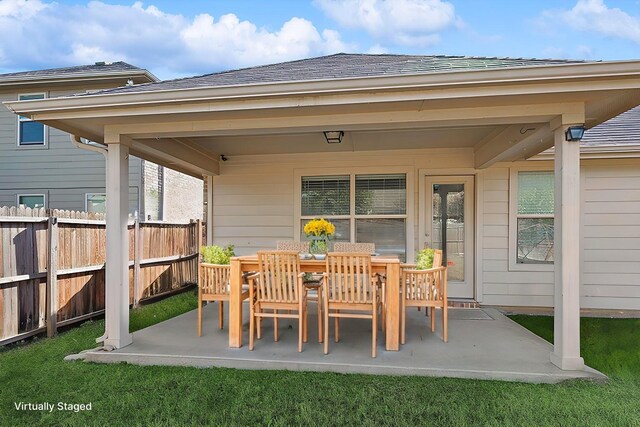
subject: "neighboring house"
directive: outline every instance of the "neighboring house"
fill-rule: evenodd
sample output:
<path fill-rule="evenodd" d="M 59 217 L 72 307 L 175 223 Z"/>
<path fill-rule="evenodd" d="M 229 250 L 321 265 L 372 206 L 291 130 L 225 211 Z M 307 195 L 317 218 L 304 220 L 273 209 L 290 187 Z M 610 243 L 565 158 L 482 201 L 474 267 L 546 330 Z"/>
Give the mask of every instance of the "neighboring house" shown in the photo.
<path fill-rule="evenodd" d="M 640 104 L 640 61 L 585 62 L 581 61 L 430 56 L 336 54 L 329 56 L 107 90 L 98 93 L 58 99 L 6 103 L 9 107 L 29 117 L 73 132 L 78 136 L 109 145 L 108 193 L 121 198 L 128 153 L 169 166 L 194 176 L 207 176 L 208 241 L 235 245 L 238 255 L 275 247 L 278 240 L 303 239 L 303 223 L 322 215 L 336 224 L 338 240 L 375 243 L 377 252 L 397 255 L 410 262 L 423 246 L 442 247 L 446 255 L 450 297 L 490 305 L 555 307 L 554 363 L 566 370 L 583 367 L 579 354 L 579 308 L 640 309 L 640 162 L 635 139 L 624 143 L 615 119 L 592 131 L 585 141 L 582 159 L 574 131 L 592 128 Z M 114 303 L 106 308 L 114 323 L 107 327 L 107 344 L 117 347 L 129 344 L 127 305 Z M 123 216 L 112 218 L 108 238 L 114 254 L 128 251 Z M 116 281 L 127 274 L 128 263 L 114 255 L 107 264 L 107 278 Z M 242 315 L 240 293 L 231 295 L 230 316 L 236 320 Z M 589 141 L 608 127 L 607 147 L 594 149 Z M 239 322 L 234 321 L 229 346 L 241 345 Z M 387 330 L 387 348 L 397 347 L 396 332 Z M 110 287 L 112 301 L 124 300 L 118 286 Z M 116 201 L 110 208 L 123 213 Z M 544 151 L 555 146 L 553 154 Z"/>
<path fill-rule="evenodd" d="M 67 133 L 14 114 L 5 108 L 0 108 L 0 206 L 14 206 L 20 204 L 32 207 L 101 212 L 105 210 L 105 157 L 101 154 L 76 148 Z M 98 91 L 109 88 L 158 81 L 149 71 L 121 62 L 98 64 L 4 74 L 0 74 L 0 101 L 43 99 Z M 202 181 L 138 158 L 132 158 L 129 167 L 129 193 L 130 213 L 139 212 L 144 219 L 180 221 L 201 217 Z"/>

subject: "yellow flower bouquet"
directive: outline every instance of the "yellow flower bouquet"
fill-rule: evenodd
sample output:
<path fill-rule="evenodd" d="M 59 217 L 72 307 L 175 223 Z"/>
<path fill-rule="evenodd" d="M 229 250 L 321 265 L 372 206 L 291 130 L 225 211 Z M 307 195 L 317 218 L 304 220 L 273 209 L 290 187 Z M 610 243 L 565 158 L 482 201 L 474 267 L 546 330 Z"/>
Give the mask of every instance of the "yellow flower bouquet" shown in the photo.
<path fill-rule="evenodd" d="M 315 218 L 306 223 L 304 227 L 304 232 L 310 240 L 310 252 L 314 254 L 325 254 L 328 250 L 328 241 L 335 233 L 335 226 L 330 222 L 322 218 Z"/>

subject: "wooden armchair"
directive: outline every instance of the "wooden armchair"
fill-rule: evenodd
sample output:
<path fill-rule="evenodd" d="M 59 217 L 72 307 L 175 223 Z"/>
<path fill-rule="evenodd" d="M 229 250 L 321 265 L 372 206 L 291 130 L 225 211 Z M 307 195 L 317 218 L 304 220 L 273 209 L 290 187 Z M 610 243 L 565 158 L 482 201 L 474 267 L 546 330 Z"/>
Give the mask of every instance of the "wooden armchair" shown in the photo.
<path fill-rule="evenodd" d="M 307 292 L 308 301 L 313 301 L 317 303 L 318 322 L 318 341 L 321 343 L 323 339 L 322 326 L 322 309 L 320 285 L 321 279 L 318 274 L 311 274 L 305 277 L 304 282 Z M 300 253 L 309 253 L 310 249 L 310 245 L 309 241 L 277 241 L 277 250 L 296 251 Z"/>
<path fill-rule="evenodd" d="M 230 265 L 223 265 L 204 263 L 199 263 L 199 270 L 198 305 L 198 335 L 202 337 L 202 307 L 204 301 L 219 301 L 219 310 L 218 325 L 221 330 L 224 324 L 224 301 L 229 301 L 230 291 Z M 242 292 L 242 298 L 243 300 L 249 297 L 249 290 L 247 285 L 243 285 Z"/>
<path fill-rule="evenodd" d="M 327 255 L 326 264 L 325 282 L 323 287 L 324 319 L 324 353 L 328 354 L 328 340 L 329 318 L 333 316 L 335 323 L 335 342 L 339 342 L 339 318 L 361 318 L 372 319 L 372 357 L 376 357 L 377 333 L 377 315 L 380 304 L 380 297 L 377 282 L 377 276 L 372 274 L 370 253 L 346 253 L 332 252 Z"/>
<path fill-rule="evenodd" d="M 278 342 L 278 318 L 298 318 L 299 330 L 298 352 L 302 351 L 303 341 L 307 342 L 307 325 L 308 321 L 307 304 L 307 293 L 303 283 L 304 273 L 300 273 L 300 263 L 297 251 L 258 251 L 259 272 L 249 278 L 255 282 L 255 286 L 250 286 L 250 350 L 254 350 L 254 341 L 256 322 L 258 322 L 258 333 L 260 329 L 260 322 L 263 317 L 270 317 L 274 319 L 274 340 Z"/>
<path fill-rule="evenodd" d="M 431 331 L 435 332 L 435 307 L 442 308 L 443 335 L 443 341 L 448 342 L 448 312 L 447 289 L 447 267 L 440 266 L 435 268 L 424 270 L 403 269 L 401 275 L 401 343 L 405 344 L 406 320 L 406 311 L 407 307 L 421 307 L 430 308 L 431 322 Z"/>

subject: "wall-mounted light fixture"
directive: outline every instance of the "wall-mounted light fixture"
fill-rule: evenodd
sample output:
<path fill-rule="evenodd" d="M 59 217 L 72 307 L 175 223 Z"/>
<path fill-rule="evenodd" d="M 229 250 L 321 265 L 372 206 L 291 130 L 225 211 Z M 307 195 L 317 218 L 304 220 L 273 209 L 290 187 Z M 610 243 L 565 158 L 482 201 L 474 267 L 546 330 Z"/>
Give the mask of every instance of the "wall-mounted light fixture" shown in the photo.
<path fill-rule="evenodd" d="M 344 136 L 344 132 L 342 131 L 327 131 L 323 132 L 327 143 L 330 144 L 341 143 L 342 141 L 342 137 Z"/>
<path fill-rule="evenodd" d="M 574 126 L 567 128 L 565 135 L 567 141 L 579 141 L 583 138 L 585 130 L 584 126 Z"/>

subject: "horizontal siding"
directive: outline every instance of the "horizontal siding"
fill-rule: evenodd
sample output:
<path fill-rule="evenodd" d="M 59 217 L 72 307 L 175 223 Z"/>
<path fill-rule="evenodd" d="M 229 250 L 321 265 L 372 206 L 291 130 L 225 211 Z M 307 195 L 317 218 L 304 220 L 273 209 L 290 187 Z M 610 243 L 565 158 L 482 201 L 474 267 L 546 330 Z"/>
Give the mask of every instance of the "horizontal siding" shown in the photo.
<path fill-rule="evenodd" d="M 408 195 L 416 200 L 414 215 L 418 219 L 417 193 L 418 189 L 418 169 L 423 168 L 442 168 L 443 173 L 448 172 L 448 168 L 467 168 L 473 165 L 472 150 L 412 150 L 409 154 L 405 151 L 351 152 L 335 155 L 323 154 L 305 155 L 291 154 L 267 156 L 236 156 L 221 165 L 221 174 L 213 178 L 213 231 L 215 244 L 233 244 L 238 255 L 248 254 L 260 249 L 274 248 L 278 240 L 294 240 L 295 220 L 294 194 L 296 169 L 308 170 L 313 169 L 315 173 L 335 173 L 328 168 L 339 168 L 344 172 L 363 167 L 376 167 L 392 171 L 396 168 L 414 168 L 414 194 Z M 414 245 L 418 245 L 417 229 L 414 233 Z"/>
<path fill-rule="evenodd" d="M 622 309 L 640 309 L 640 160 L 635 164 L 599 166 L 595 165 L 585 168 L 583 183 L 583 212 L 581 298 L 583 306 L 591 308 Z"/>
<path fill-rule="evenodd" d="M 105 159 L 101 154 L 79 149 L 72 144 L 68 134 L 53 128 L 46 127 L 48 143 L 44 148 L 25 148 L 17 146 L 17 135 L 18 117 L 0 104 L 0 206 L 16 204 L 16 194 L 29 193 L 44 193 L 48 195 L 47 202 L 49 208 L 84 210 L 84 192 L 105 192 Z M 138 210 L 138 189 L 140 178 L 140 160 L 131 156 L 129 172 L 131 212 Z M 62 91 L 51 91 L 48 96 L 53 97 L 83 92 L 90 87 L 77 87 Z M 0 102 L 17 99 L 19 94 L 3 91 L 0 95 Z M 102 82 L 95 88 L 104 86 Z M 39 92 L 43 90 L 33 90 Z"/>
<path fill-rule="evenodd" d="M 640 160 L 601 164 L 591 162 L 582 165 L 583 181 L 582 193 L 581 254 L 581 304 L 582 308 L 627 309 L 640 310 Z M 482 270 L 479 275 L 482 279 L 483 303 L 488 304 L 516 306 L 553 306 L 554 278 L 553 272 L 509 271 L 508 207 L 509 169 L 496 167 L 485 171 L 483 176 L 482 215 L 478 220 L 482 228 Z"/>

